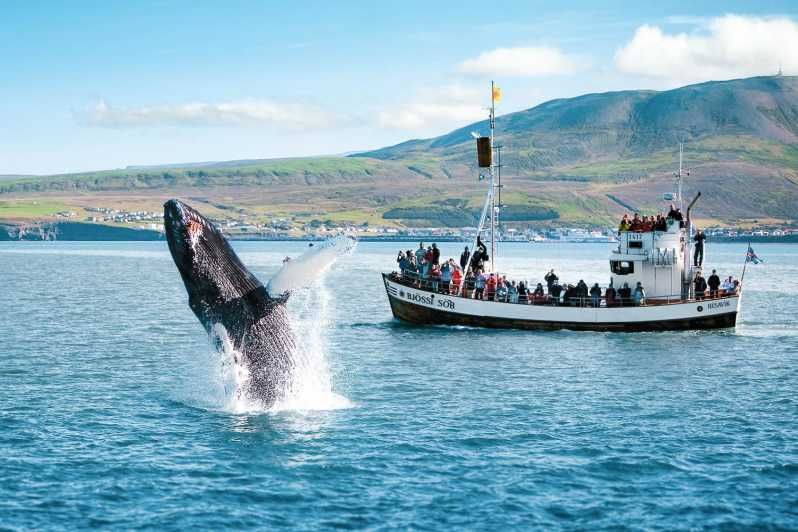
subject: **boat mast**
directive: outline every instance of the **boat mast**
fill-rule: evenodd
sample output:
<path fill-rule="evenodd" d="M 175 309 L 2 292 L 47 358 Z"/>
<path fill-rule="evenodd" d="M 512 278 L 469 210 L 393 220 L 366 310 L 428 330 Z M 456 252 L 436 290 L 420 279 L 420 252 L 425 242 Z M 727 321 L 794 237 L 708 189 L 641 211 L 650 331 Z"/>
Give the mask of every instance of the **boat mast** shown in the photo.
<path fill-rule="evenodd" d="M 679 142 L 679 168 L 677 176 L 677 198 L 680 210 L 683 210 L 682 184 L 683 176 L 683 142 Z"/>
<path fill-rule="evenodd" d="M 489 187 L 491 192 L 490 196 L 491 200 L 490 210 L 491 240 L 491 252 L 490 256 L 491 272 L 496 272 L 496 247 L 497 249 L 496 229 L 498 221 L 498 208 L 496 202 L 496 188 L 495 179 L 497 172 L 500 177 L 500 163 L 492 161 L 489 169 L 490 181 Z M 492 79 L 491 84 L 490 130 L 490 141 L 491 149 L 497 149 L 494 144 L 495 136 L 495 85 Z"/>

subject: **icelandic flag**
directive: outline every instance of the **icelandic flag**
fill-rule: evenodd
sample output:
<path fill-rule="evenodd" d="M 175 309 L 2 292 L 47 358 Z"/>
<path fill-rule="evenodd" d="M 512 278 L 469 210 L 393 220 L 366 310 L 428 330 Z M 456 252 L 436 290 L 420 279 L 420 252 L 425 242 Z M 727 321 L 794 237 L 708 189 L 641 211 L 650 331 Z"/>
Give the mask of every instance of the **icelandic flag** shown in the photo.
<path fill-rule="evenodd" d="M 748 249 L 746 255 L 746 262 L 751 262 L 754 264 L 758 264 L 764 261 L 758 257 L 749 243 Z"/>

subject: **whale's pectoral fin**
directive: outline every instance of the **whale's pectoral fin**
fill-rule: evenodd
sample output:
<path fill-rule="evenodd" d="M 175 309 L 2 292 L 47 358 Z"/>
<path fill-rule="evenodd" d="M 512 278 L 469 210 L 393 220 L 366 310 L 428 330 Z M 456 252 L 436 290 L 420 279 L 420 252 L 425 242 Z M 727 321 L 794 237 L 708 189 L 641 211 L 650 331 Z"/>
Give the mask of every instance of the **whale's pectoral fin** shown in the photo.
<path fill-rule="evenodd" d="M 307 252 L 296 258 L 286 261 L 283 266 L 272 278 L 267 285 L 266 290 L 271 297 L 280 298 L 285 298 L 293 291 L 310 285 L 325 273 L 330 266 L 341 256 L 350 253 L 356 245 L 356 239 L 344 235 L 335 237 L 309 248 Z"/>

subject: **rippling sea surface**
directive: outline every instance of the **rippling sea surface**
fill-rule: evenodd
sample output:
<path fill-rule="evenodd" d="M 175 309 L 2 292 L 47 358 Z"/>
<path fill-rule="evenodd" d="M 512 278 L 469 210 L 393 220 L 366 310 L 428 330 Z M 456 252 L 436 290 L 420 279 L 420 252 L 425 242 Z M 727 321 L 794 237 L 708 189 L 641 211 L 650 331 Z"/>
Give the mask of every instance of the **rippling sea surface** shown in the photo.
<path fill-rule="evenodd" d="M 532 332 L 410 327 L 393 321 L 378 272 L 393 269 L 396 250 L 411 244 L 363 243 L 311 289 L 294 295 L 290 307 L 303 354 L 297 397 L 270 411 L 230 401 L 228 368 L 187 306 L 187 296 L 164 243 L 16 243 L 0 245 L 0 529 L 64 528 L 335 528 L 507 529 L 514 528 L 798 528 L 798 245 L 754 245 L 765 264 L 748 267 L 740 323 L 733 331 L 653 333 Z M 500 270 L 537 282 L 551 266 L 566 280 L 607 281 L 607 245 L 504 244 Z M 306 243 L 236 243 L 241 258 L 265 282 L 286 256 L 301 253 Z M 723 274 L 739 275 L 746 244 L 717 244 L 709 247 L 708 261 Z M 459 256 L 460 244 L 442 244 L 444 255 Z"/>

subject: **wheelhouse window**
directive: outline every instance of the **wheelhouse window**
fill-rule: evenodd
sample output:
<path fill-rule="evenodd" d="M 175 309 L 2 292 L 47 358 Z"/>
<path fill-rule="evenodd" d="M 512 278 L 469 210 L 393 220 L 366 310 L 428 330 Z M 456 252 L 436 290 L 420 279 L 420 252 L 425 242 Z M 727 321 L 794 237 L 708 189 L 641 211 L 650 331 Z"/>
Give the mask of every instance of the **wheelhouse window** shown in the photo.
<path fill-rule="evenodd" d="M 642 241 L 629 241 L 628 246 L 630 248 L 637 248 L 642 249 L 643 245 Z"/>
<path fill-rule="evenodd" d="M 626 275 L 634 273 L 634 261 L 610 261 L 611 265 L 611 269 L 614 274 L 619 275 Z"/>

